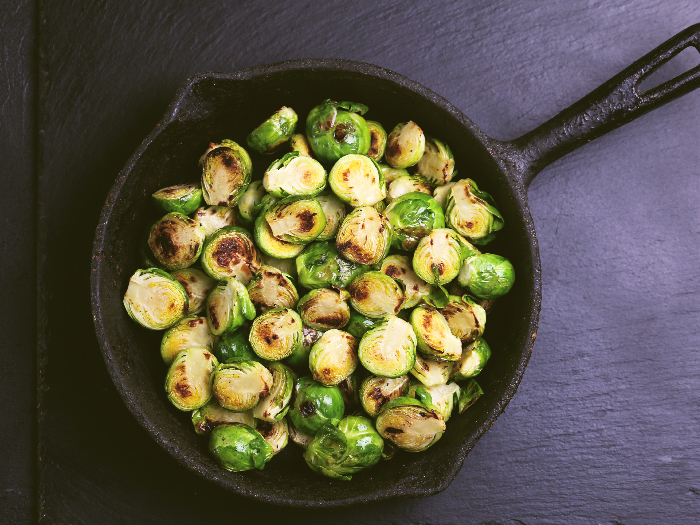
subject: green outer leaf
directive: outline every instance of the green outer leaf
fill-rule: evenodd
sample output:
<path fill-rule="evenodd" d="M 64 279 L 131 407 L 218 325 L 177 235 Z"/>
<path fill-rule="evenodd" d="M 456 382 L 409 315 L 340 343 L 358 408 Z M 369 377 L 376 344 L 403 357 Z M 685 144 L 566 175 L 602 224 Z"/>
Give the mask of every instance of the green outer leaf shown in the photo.
<path fill-rule="evenodd" d="M 276 147 L 289 140 L 294 133 L 298 118 L 296 112 L 291 108 L 283 107 L 266 120 L 250 133 L 247 138 L 247 142 L 248 146 L 261 153 L 271 153 Z"/>
<path fill-rule="evenodd" d="M 411 192 L 394 199 L 385 210 L 384 214 L 391 224 L 393 234 L 392 239 L 392 247 L 401 250 L 413 250 L 421 239 L 429 234 L 431 230 L 445 227 L 444 215 L 441 207 L 431 196 L 420 192 Z"/>
<path fill-rule="evenodd" d="M 364 110 L 366 106 L 346 102 L 339 104 L 327 100 L 309 112 L 306 123 L 306 135 L 310 145 L 317 158 L 323 162 L 331 163 L 348 154 L 366 154 L 369 148 L 371 139 L 369 129 L 363 117 L 359 114 L 339 108 L 345 107 L 353 109 Z M 342 137 L 339 143 L 336 137 Z"/>
<path fill-rule="evenodd" d="M 343 416 L 345 408 L 341 390 L 336 386 L 326 386 L 309 378 L 301 378 L 297 381 L 302 385 L 298 388 L 294 404 L 288 414 L 295 427 L 302 432 L 313 435 L 327 422 L 337 426 Z"/>
<path fill-rule="evenodd" d="M 477 382 L 473 379 L 471 379 L 466 386 L 460 388 L 459 403 L 459 413 L 461 414 L 477 401 L 480 396 L 484 394 L 483 390 Z"/>
<path fill-rule="evenodd" d="M 307 245 L 303 252 L 296 259 L 299 282 L 302 286 L 309 289 L 334 287 L 339 288 L 346 288 L 356 277 L 369 270 L 369 267 L 348 261 L 341 257 L 335 245 L 328 242 L 319 241 Z"/>
<path fill-rule="evenodd" d="M 262 470 L 267 462 L 273 457 L 274 453 L 272 448 L 257 431 L 246 425 L 235 423 L 234 424 L 217 426 L 211 433 L 209 448 L 210 452 L 221 466 L 227 470 L 237 472 L 254 469 Z"/>
<path fill-rule="evenodd" d="M 176 212 L 184 215 L 188 215 L 195 211 L 199 206 L 202 199 L 202 192 L 201 187 L 197 184 L 183 185 L 185 184 L 164 188 L 159 190 L 152 195 L 153 199 L 161 208 L 167 212 Z M 183 186 L 190 186 L 189 190 L 182 194 L 176 195 L 168 191 L 180 188 Z"/>

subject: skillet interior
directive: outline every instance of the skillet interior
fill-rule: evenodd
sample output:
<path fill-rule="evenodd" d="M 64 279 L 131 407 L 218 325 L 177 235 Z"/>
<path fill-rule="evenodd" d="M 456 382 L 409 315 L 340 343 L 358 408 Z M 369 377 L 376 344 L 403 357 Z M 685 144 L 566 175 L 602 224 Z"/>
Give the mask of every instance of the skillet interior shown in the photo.
<path fill-rule="evenodd" d="M 107 200 L 97 229 L 92 266 L 92 301 L 97 334 L 110 373 L 127 406 L 155 440 L 184 465 L 227 488 L 245 496 L 274 503 L 301 506 L 340 505 L 401 495 L 424 496 L 444 490 L 459 470 L 465 456 L 502 411 L 515 392 L 531 352 L 540 304 L 539 259 L 534 231 L 523 190 L 510 179 L 488 151 L 489 139 L 447 101 L 408 79 L 374 66 L 345 61 L 309 60 L 249 69 L 233 74 L 199 74 L 185 86 L 161 122 L 125 166 Z M 129 319 L 121 303 L 130 276 L 139 266 L 138 246 L 154 213 L 149 195 L 161 187 L 198 179 L 197 161 L 209 142 L 228 138 L 244 144 L 247 133 L 281 105 L 292 106 L 301 117 L 300 130 L 308 110 L 326 98 L 364 102 L 371 108 L 366 117 L 381 122 L 389 129 L 400 121 L 415 120 L 427 133 L 447 141 L 455 155 L 460 176 L 469 176 L 495 197 L 507 225 L 486 249 L 509 257 L 516 269 L 516 285 L 489 316 L 485 336 L 493 351 L 491 360 L 478 379 L 486 394 L 462 416 L 453 416 L 442 439 L 428 451 L 418 454 L 401 453 L 344 483 L 315 475 L 304 463 L 299 448 L 291 444 L 260 472 L 230 473 L 219 468 L 207 453 L 207 441 L 194 433 L 188 414 L 177 411 L 164 396 L 163 385 L 166 370 L 158 351 L 162 332 L 148 332 Z M 272 158 L 257 155 L 254 159 L 254 178 L 260 178 Z"/>

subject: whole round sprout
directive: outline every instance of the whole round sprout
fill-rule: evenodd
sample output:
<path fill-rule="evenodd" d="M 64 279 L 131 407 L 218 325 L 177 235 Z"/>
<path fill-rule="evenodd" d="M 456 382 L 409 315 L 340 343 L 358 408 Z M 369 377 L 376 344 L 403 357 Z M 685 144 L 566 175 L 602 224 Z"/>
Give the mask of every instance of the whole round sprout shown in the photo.
<path fill-rule="evenodd" d="M 390 221 L 392 233 L 392 247 L 401 250 L 410 251 L 416 248 L 420 240 L 427 236 L 433 229 L 441 229 L 445 227 L 443 211 L 434 199 L 424 193 L 412 192 L 401 196 L 391 202 L 384 212 L 384 216 Z"/>
<path fill-rule="evenodd" d="M 425 147 L 425 137 L 421 128 L 413 121 L 397 124 L 388 137 L 385 154 L 385 159 L 388 164 L 395 168 L 407 168 L 418 163 L 423 155 Z"/>
<path fill-rule="evenodd" d="M 184 215 L 188 215 L 197 209 L 201 201 L 202 195 L 201 187 L 197 184 L 181 184 L 161 189 L 155 192 L 152 196 L 155 201 L 161 208 L 167 212 L 176 212 Z"/>
<path fill-rule="evenodd" d="M 229 226 L 218 230 L 207 239 L 204 245 L 201 263 L 204 270 L 210 277 L 219 280 L 233 277 L 245 285 L 249 283 L 253 276 L 259 269 L 261 265 L 261 258 L 248 231 L 241 227 L 235 226 Z"/>
<path fill-rule="evenodd" d="M 365 333 L 360 342 L 358 350 L 358 356 L 363 366 L 372 373 L 379 376 L 392 378 L 402 376 L 413 368 L 416 358 L 416 347 L 417 343 L 416 336 L 410 324 L 395 316 L 388 316 L 379 326 Z"/>
<path fill-rule="evenodd" d="M 379 122 L 367 120 L 366 122 L 370 132 L 370 146 L 367 155 L 378 162 L 382 159 L 385 151 L 387 139 L 387 133 Z"/>
<path fill-rule="evenodd" d="M 176 212 L 172 212 L 164 216 L 151 227 L 148 242 L 149 247 L 161 266 L 170 270 L 176 270 L 191 266 L 200 255 L 205 238 L 204 231 L 195 220 Z"/>
<path fill-rule="evenodd" d="M 309 356 L 312 346 L 321 336 L 322 332 L 304 326 L 302 332 L 302 344 L 296 347 L 292 354 L 285 359 L 285 363 L 292 367 L 297 371 L 304 373 L 308 373 Z"/>
<path fill-rule="evenodd" d="M 365 155 L 346 155 L 338 160 L 330 170 L 328 178 L 332 191 L 342 200 L 354 207 L 375 205 L 386 197 L 386 187 L 383 173 L 374 159 Z"/>
<path fill-rule="evenodd" d="M 477 244 L 488 244 L 495 236 L 495 232 L 501 229 L 504 224 L 503 218 L 494 205 L 493 200 L 488 193 L 480 191 L 472 179 L 463 179 L 449 189 L 445 216 L 447 224 L 456 231 Z"/>
<path fill-rule="evenodd" d="M 425 177 L 428 181 L 434 185 L 443 185 L 449 183 L 452 179 L 455 172 L 454 168 L 455 164 L 454 157 L 448 145 L 438 139 L 428 137 L 425 141 L 425 149 L 422 157 L 416 166 L 416 173 Z"/>
<path fill-rule="evenodd" d="M 255 353 L 261 358 L 272 361 L 283 359 L 291 355 L 297 347 L 302 344 L 303 335 L 301 318 L 295 311 L 289 308 L 279 308 L 270 310 L 259 316 L 253 322 L 249 335 L 249 340 Z"/>
<path fill-rule="evenodd" d="M 266 209 L 264 213 L 271 232 L 279 240 L 299 244 L 307 244 L 311 242 L 323 232 L 326 226 L 326 219 L 321 205 L 317 199 L 304 197 L 292 196 L 281 200 Z"/>
<path fill-rule="evenodd" d="M 367 154 L 371 141 L 371 134 L 366 122 L 362 116 L 369 109 L 362 104 L 350 102 L 336 102 L 328 99 L 321 104 L 313 108 L 309 113 L 306 123 L 306 136 L 313 151 L 317 158 L 324 162 L 332 163 L 344 156 L 351 154 Z"/>
<path fill-rule="evenodd" d="M 188 296 L 189 303 L 188 314 L 198 314 L 203 310 L 207 296 L 216 285 L 216 281 L 208 276 L 200 270 L 192 268 L 188 268 L 174 271 L 171 274 L 184 288 Z"/>
<path fill-rule="evenodd" d="M 391 315 L 396 315 L 401 310 L 404 300 L 404 292 L 400 285 L 392 278 L 378 271 L 371 271 L 361 275 L 353 281 L 348 288 L 352 307 L 360 313 L 368 317 L 381 318 Z"/>
<path fill-rule="evenodd" d="M 458 234 L 450 229 L 443 228 L 433 230 L 417 244 L 412 261 L 413 269 L 420 278 L 431 284 L 443 285 L 453 280 L 459 273 L 462 264 L 464 245 Z"/>
<path fill-rule="evenodd" d="M 269 394 L 257 404 L 253 410 L 254 417 L 260 420 L 271 421 L 279 421 L 284 417 L 289 409 L 291 401 L 294 384 L 294 379 L 292 371 L 284 365 L 278 362 L 273 362 L 267 367 L 272 376 L 272 383 Z"/>
<path fill-rule="evenodd" d="M 210 331 L 206 319 L 202 317 L 192 316 L 188 316 L 166 331 L 163 336 L 160 347 L 161 356 L 166 365 L 170 365 L 177 355 L 183 350 L 193 347 L 205 348 L 212 353 L 215 343 L 215 337 Z"/>
<path fill-rule="evenodd" d="M 356 209 L 344 219 L 338 231 L 336 242 L 337 249 L 346 259 L 359 264 L 370 265 L 378 263 L 387 255 L 391 244 L 392 232 L 389 220 L 371 207 L 365 206 Z"/>
<path fill-rule="evenodd" d="M 514 268 L 507 258 L 494 254 L 477 254 L 466 259 L 459 273 L 459 283 L 468 289 L 470 294 L 480 299 L 495 299 L 504 295 L 510 290 L 515 280 Z"/>
<path fill-rule="evenodd" d="M 380 271 L 392 278 L 403 283 L 405 298 L 401 309 L 407 309 L 412 308 L 417 305 L 426 297 L 431 293 L 432 287 L 424 281 L 418 277 L 411 267 L 408 257 L 403 255 L 391 255 L 383 260 L 381 264 Z"/>
<path fill-rule="evenodd" d="M 251 300 L 261 314 L 273 308 L 295 308 L 299 298 L 297 291 L 290 277 L 279 270 L 270 266 L 262 265 L 259 271 L 248 286 L 247 290 Z"/>
<path fill-rule="evenodd" d="M 288 443 L 289 437 L 289 428 L 285 418 L 275 421 L 269 421 L 256 419 L 254 425 L 256 431 L 260 433 L 267 443 L 272 447 L 274 455 L 278 454 L 281 450 L 285 448 Z"/>
<path fill-rule="evenodd" d="M 202 168 L 202 187 L 204 200 L 207 204 L 212 205 L 231 207 L 236 205 L 240 196 L 250 182 L 252 175 L 252 163 L 249 155 L 240 145 L 230 140 L 224 140 L 219 144 L 212 144 L 201 160 Z"/>
<path fill-rule="evenodd" d="M 305 326 L 319 330 L 326 330 L 342 328 L 346 325 L 350 318 L 350 309 L 346 301 L 348 293 L 344 291 L 340 292 L 332 289 L 322 288 L 312 290 L 299 301 L 298 311 Z"/>
<path fill-rule="evenodd" d="M 234 278 L 221 280 L 208 296 L 206 303 L 206 315 L 210 331 L 217 336 L 232 332 L 243 324 L 246 320 L 252 320 L 255 316 L 255 308 L 250 299 L 245 287 Z"/>
<path fill-rule="evenodd" d="M 211 376 L 218 363 L 214 355 L 205 348 L 192 347 L 179 353 L 173 361 L 168 371 L 165 382 L 165 390 L 169 399 L 177 409 L 184 411 L 190 411 L 204 406 L 212 397 Z"/>
<path fill-rule="evenodd" d="M 209 451 L 223 468 L 233 472 L 237 472 L 255 469 L 263 470 L 265 465 L 274 455 L 273 447 L 267 443 L 259 433 L 249 426 L 238 423 L 218 426 L 211 433 L 209 445 Z"/>
<path fill-rule="evenodd" d="M 235 423 L 240 423 L 250 426 L 254 426 L 254 418 L 251 411 L 245 412 L 234 412 L 222 408 L 216 399 L 212 397 L 208 403 L 202 407 L 193 411 L 191 418 L 196 433 L 202 435 L 208 434 L 217 426 Z"/>
<path fill-rule="evenodd" d="M 260 212 L 255 221 L 255 240 L 258 247 L 263 253 L 271 257 L 282 259 L 291 259 L 297 257 L 305 248 L 305 244 L 300 244 L 292 243 L 278 239 L 274 236 L 265 216 L 265 212 Z"/>
<path fill-rule="evenodd" d="M 327 175 L 325 170 L 321 164 L 311 157 L 302 155 L 298 152 L 294 151 L 285 155 L 280 159 L 273 162 L 268 168 L 263 178 L 263 186 L 270 194 L 277 197 L 298 196 L 314 196 L 319 194 L 326 186 Z"/>
<path fill-rule="evenodd" d="M 365 333 L 375 327 L 382 323 L 383 319 L 366 317 L 353 309 L 350 312 L 350 319 L 348 323 L 344 328 L 344 330 L 351 334 L 358 340 L 362 339 Z"/>
<path fill-rule="evenodd" d="M 273 377 L 269 370 L 260 363 L 255 361 L 239 359 L 218 366 L 213 374 L 211 382 L 213 394 L 222 408 L 236 412 L 243 412 L 253 409 L 261 399 L 268 396 L 273 384 Z"/>
<path fill-rule="evenodd" d="M 435 386 L 447 383 L 455 366 L 455 362 L 449 361 L 438 361 L 431 359 L 424 358 L 417 354 L 413 369 L 409 372 L 425 386 Z"/>
<path fill-rule="evenodd" d="M 451 375 L 452 378 L 459 381 L 473 377 L 480 373 L 490 357 L 491 351 L 489 346 L 484 339 L 478 338 L 463 349 L 461 360 L 456 365 Z"/>
<path fill-rule="evenodd" d="M 452 334 L 463 342 L 470 342 L 484 334 L 486 319 L 486 314 L 484 308 L 472 299 L 465 295 L 463 298 L 452 296 L 448 297 L 450 302 L 444 307 L 439 310 L 447 322 Z"/>
<path fill-rule="evenodd" d="M 249 330 L 245 326 L 233 332 L 224 334 L 219 340 L 216 346 L 215 353 L 219 362 L 226 363 L 234 359 L 243 359 L 247 360 L 260 361 L 260 358 L 256 355 L 251 346 L 248 339 Z"/>
<path fill-rule="evenodd" d="M 248 185 L 239 200 L 238 205 L 238 210 L 242 219 L 248 223 L 252 222 L 263 207 L 264 203 L 263 200 L 267 194 L 262 182 L 263 181 L 254 181 Z"/>
<path fill-rule="evenodd" d="M 197 209 L 194 216 L 194 219 L 204 231 L 205 238 L 207 238 L 216 231 L 227 226 L 234 226 L 238 224 L 235 208 L 219 206 L 210 206 Z"/>
<path fill-rule="evenodd" d="M 417 192 L 425 194 L 429 196 L 432 194 L 430 183 L 423 177 L 419 175 L 401 175 L 393 180 L 388 186 L 386 200 L 390 203 L 402 196 L 413 192 Z"/>
<path fill-rule="evenodd" d="M 320 195 L 316 197 L 321 205 L 326 221 L 326 227 L 316 238 L 317 241 L 334 240 L 341 223 L 346 215 L 345 205 L 338 197 L 331 193 L 330 194 Z"/>
<path fill-rule="evenodd" d="M 123 299 L 123 303 L 129 316 L 140 325 L 151 330 L 164 330 L 174 325 L 186 315 L 188 310 L 188 296 L 183 286 L 168 273 L 157 268 L 151 268 L 146 270 L 137 270 L 130 279 L 128 287 Z"/>
<path fill-rule="evenodd" d="M 355 277 L 369 270 L 368 266 L 348 261 L 341 256 L 335 244 L 327 242 L 315 242 L 308 245 L 295 261 L 300 284 L 304 287 L 309 289 L 334 287 L 341 288 L 346 288 Z"/>
<path fill-rule="evenodd" d="M 450 361 L 456 361 L 460 359 L 462 354 L 462 348 L 461 341 L 451 333 L 448 323 L 438 310 L 432 307 L 419 306 L 412 311 L 410 319 L 411 325 L 417 336 L 418 348 L 421 353 L 429 358 Z"/>
<path fill-rule="evenodd" d="M 435 407 L 429 407 L 417 400 L 407 397 L 401 397 L 386 404 L 376 420 L 376 428 L 380 435 L 391 442 L 397 447 L 410 452 L 417 452 L 424 451 L 438 441 L 446 429 L 444 418 Z"/>
<path fill-rule="evenodd" d="M 248 135 L 247 139 L 247 143 L 249 147 L 261 153 L 271 153 L 278 147 L 292 137 L 298 120 L 298 116 L 292 108 L 283 107 L 266 120 Z"/>
<path fill-rule="evenodd" d="M 303 133 L 299 133 L 292 135 L 290 141 L 290 146 L 292 150 L 297 152 L 301 155 L 313 158 L 310 145 L 306 137 Z"/>
<path fill-rule="evenodd" d="M 343 416 L 345 408 L 340 389 L 336 386 L 326 386 L 309 378 L 301 378 L 296 382 L 301 384 L 297 390 L 293 407 L 289 412 L 289 417 L 295 428 L 306 434 L 313 435 L 325 424 L 329 422 L 333 425 L 337 425 Z"/>
<path fill-rule="evenodd" d="M 360 399 L 363 409 L 372 417 L 376 417 L 386 403 L 408 394 L 410 381 L 409 376 L 403 375 L 396 378 L 389 378 L 372 375 L 366 378 L 363 382 L 360 388 Z"/>
<path fill-rule="evenodd" d="M 314 379 L 325 385 L 337 385 L 347 378 L 354 372 L 358 365 L 357 342 L 353 336 L 341 330 L 333 329 L 324 333 L 313 346 L 309 358 L 309 368 Z"/>
<path fill-rule="evenodd" d="M 408 396 L 418 399 L 423 402 L 434 407 L 443 417 L 446 423 L 449 419 L 455 406 L 458 406 L 460 388 L 457 383 L 452 382 L 447 384 L 427 387 L 419 383 L 411 385 Z"/>

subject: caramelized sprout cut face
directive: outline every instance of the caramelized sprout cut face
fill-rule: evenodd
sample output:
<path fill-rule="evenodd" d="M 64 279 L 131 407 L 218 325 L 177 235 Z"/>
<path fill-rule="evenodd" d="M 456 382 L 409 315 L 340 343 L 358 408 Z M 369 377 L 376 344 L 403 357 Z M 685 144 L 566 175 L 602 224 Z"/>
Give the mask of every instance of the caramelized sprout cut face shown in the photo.
<path fill-rule="evenodd" d="M 281 200 L 265 210 L 265 218 L 273 236 L 279 240 L 297 244 L 307 244 L 311 242 L 323 232 L 326 226 L 326 219 L 321 204 L 316 198 L 298 197 L 289 197 Z"/>
<path fill-rule="evenodd" d="M 495 232 L 501 229 L 504 224 L 503 217 L 495 207 L 493 200 L 489 194 L 479 190 L 472 179 L 465 179 L 454 184 L 448 192 L 447 205 L 445 212 L 446 222 L 450 227 L 476 244 L 488 244 L 495 236 Z"/>
<path fill-rule="evenodd" d="M 274 361 L 286 358 L 292 354 L 297 347 L 301 345 L 303 336 L 302 321 L 298 313 L 289 308 L 277 308 L 266 312 L 254 319 L 249 335 L 249 340 L 256 354 L 263 359 Z"/>
<path fill-rule="evenodd" d="M 458 235 L 453 230 L 444 228 L 433 230 L 419 242 L 414 253 L 412 263 L 414 270 L 419 277 L 428 283 L 442 285 L 452 281 L 459 273 L 463 259 L 463 245 Z"/>
<path fill-rule="evenodd" d="M 227 226 L 234 226 L 238 224 L 235 208 L 219 206 L 210 206 L 197 209 L 194 216 L 194 219 L 204 231 L 205 238 L 207 238 L 216 231 Z"/>
<path fill-rule="evenodd" d="M 333 329 L 324 333 L 316 342 L 312 348 L 309 358 L 309 368 L 314 379 L 325 385 L 337 385 L 346 379 L 354 372 L 358 365 L 357 342 L 353 336 L 341 330 Z"/>
<path fill-rule="evenodd" d="M 272 376 L 272 383 L 269 394 L 257 404 L 253 410 L 254 417 L 261 420 L 270 421 L 279 421 L 285 416 L 290 406 L 294 384 L 294 379 L 292 371 L 280 362 L 274 362 L 267 367 Z"/>
<path fill-rule="evenodd" d="M 387 403 L 375 421 L 377 430 L 383 438 L 389 440 L 397 447 L 410 452 L 419 452 L 425 450 L 438 441 L 446 429 L 444 418 L 436 408 L 427 406 L 415 399 L 402 397 Z"/>
<path fill-rule="evenodd" d="M 350 309 L 346 301 L 348 295 L 346 291 L 339 292 L 332 289 L 323 288 L 313 290 L 304 296 L 299 302 L 298 311 L 305 326 L 319 330 L 326 330 L 343 328 L 348 322 L 350 318 Z"/>
<path fill-rule="evenodd" d="M 222 408 L 216 399 L 212 397 L 208 403 L 202 407 L 192 412 L 192 422 L 196 433 L 202 435 L 208 434 L 217 426 L 236 423 L 247 425 L 252 427 L 254 424 L 254 418 L 251 411 L 245 412 L 234 412 Z"/>
<path fill-rule="evenodd" d="M 161 341 L 160 350 L 161 356 L 166 365 L 170 365 L 177 355 L 183 350 L 194 347 L 206 348 L 209 352 L 213 352 L 215 344 L 215 337 L 210 331 L 206 319 L 202 317 L 192 316 L 187 316 L 165 332 Z"/>
<path fill-rule="evenodd" d="M 327 175 L 325 170 L 319 162 L 312 158 L 293 151 L 272 163 L 268 168 L 263 178 L 263 186 L 271 195 L 282 198 L 289 196 L 314 196 L 319 194 L 326 186 Z"/>
<path fill-rule="evenodd" d="M 231 207 L 236 205 L 240 196 L 250 182 L 252 175 L 252 162 L 246 150 L 233 141 L 225 140 L 218 144 L 212 144 L 201 161 L 202 167 L 202 187 L 204 200 L 207 204 L 212 205 Z"/>
<path fill-rule="evenodd" d="M 265 212 L 260 212 L 255 221 L 255 240 L 258 247 L 265 255 L 280 259 L 292 259 L 298 256 L 304 249 L 306 245 L 287 242 L 279 239 L 274 236 L 270 227 L 265 217 Z"/>
<path fill-rule="evenodd" d="M 478 337 L 475 341 L 464 347 L 461 359 L 456 365 L 452 373 L 452 378 L 459 381 L 460 380 L 468 379 L 477 375 L 481 372 L 491 355 L 491 351 L 489 346 L 484 339 Z"/>
<path fill-rule="evenodd" d="M 344 219 L 338 231 L 336 239 L 336 245 L 340 253 L 347 259 L 358 264 L 369 265 L 375 264 L 382 260 L 387 254 L 391 245 L 392 232 L 389 220 L 371 207 L 365 206 L 356 209 Z"/>
<path fill-rule="evenodd" d="M 295 308 L 299 299 L 297 291 L 290 277 L 274 267 L 262 265 L 259 271 L 249 285 L 247 289 L 250 299 L 256 307 L 258 312 L 263 313 L 271 309 L 278 308 Z"/>
<path fill-rule="evenodd" d="M 431 293 L 431 285 L 419 278 L 412 268 L 408 257 L 404 255 L 392 255 L 382 260 L 380 271 L 385 274 L 402 283 L 405 291 L 405 298 L 402 309 L 410 309 L 417 305 L 426 297 Z"/>
<path fill-rule="evenodd" d="M 416 350 L 417 342 L 415 333 L 409 323 L 395 316 L 389 316 L 377 327 L 365 333 L 360 342 L 358 353 L 360 361 L 364 367 L 375 375 L 392 378 L 404 375 L 413 368 L 416 358 Z"/>
<path fill-rule="evenodd" d="M 123 303 L 129 316 L 140 325 L 151 330 L 164 330 L 174 325 L 188 313 L 188 296 L 181 284 L 165 271 L 155 268 L 145 270 L 138 270 L 130 279 L 128 287 L 123 299 Z"/>
<path fill-rule="evenodd" d="M 412 311 L 410 320 L 417 337 L 419 351 L 428 358 L 449 361 L 456 361 L 461 358 L 462 350 L 461 341 L 451 333 L 448 323 L 438 310 L 432 307 L 417 307 Z"/>
<path fill-rule="evenodd" d="M 396 126 L 388 136 L 385 154 L 385 160 L 392 167 L 405 169 L 418 163 L 423 155 L 425 147 L 425 137 L 421 128 L 413 121 L 401 123 Z"/>
<path fill-rule="evenodd" d="M 367 155 L 374 159 L 375 161 L 380 162 L 384 155 L 387 139 L 387 133 L 379 122 L 366 120 L 366 122 L 370 131 L 370 146 Z"/>
<path fill-rule="evenodd" d="M 238 226 L 228 226 L 217 231 L 206 240 L 203 250 L 201 263 L 204 270 L 210 277 L 219 280 L 229 278 L 235 278 L 246 286 L 259 269 L 261 265 L 261 258 L 248 231 Z"/>
<path fill-rule="evenodd" d="M 189 303 L 188 314 L 197 314 L 203 311 L 207 296 L 216 284 L 216 280 L 212 279 L 200 270 L 192 268 L 173 271 L 171 275 L 183 286 L 188 296 Z"/>
<path fill-rule="evenodd" d="M 416 172 L 424 177 L 433 185 L 443 185 L 450 182 L 455 172 L 454 168 L 455 164 L 454 157 L 448 145 L 438 139 L 432 138 L 426 138 L 424 154 L 416 166 Z"/>
<path fill-rule="evenodd" d="M 246 288 L 234 278 L 221 280 L 208 296 L 206 303 L 206 316 L 210 331 L 217 336 L 232 332 L 242 325 L 247 320 L 252 320 L 255 316 L 255 308 L 248 295 Z"/>
<path fill-rule="evenodd" d="M 211 376 L 218 363 L 214 355 L 206 348 L 193 347 L 180 352 L 173 361 L 168 371 L 165 382 L 165 390 L 169 399 L 177 409 L 184 411 L 190 411 L 204 406 L 212 397 Z"/>
<path fill-rule="evenodd" d="M 348 155 L 338 160 L 334 165 L 329 174 L 329 183 L 333 192 L 342 200 L 354 207 L 363 206 L 373 206 L 386 197 L 386 188 L 383 174 L 376 162 L 372 158 L 365 155 Z"/>
<path fill-rule="evenodd" d="M 417 355 L 414 368 L 409 372 L 425 386 L 435 386 L 447 383 L 456 363 L 449 361 L 438 361 L 421 357 L 421 355 Z"/>
<path fill-rule="evenodd" d="M 237 412 L 243 412 L 253 409 L 261 400 L 269 395 L 273 384 L 272 374 L 259 362 L 240 359 L 227 363 L 219 365 L 214 372 L 211 382 L 213 393 L 220 405 L 225 409 Z"/>
<path fill-rule="evenodd" d="M 205 237 L 204 231 L 196 221 L 180 213 L 173 212 L 164 216 L 151 227 L 148 244 L 154 256 L 163 267 L 170 270 L 175 270 L 190 267 L 200 255 Z"/>
<path fill-rule="evenodd" d="M 449 297 L 449 302 L 445 307 L 440 309 L 440 312 L 446 320 L 453 335 L 458 338 L 463 342 L 470 342 L 484 334 L 486 319 L 486 313 L 484 308 L 474 300 L 465 295 L 463 298 L 452 296 Z"/>
<path fill-rule="evenodd" d="M 331 193 L 320 195 L 316 197 L 322 208 L 326 221 L 326 227 L 316 239 L 317 241 L 334 240 L 341 223 L 346 215 L 346 211 L 344 203 L 338 197 Z"/>
<path fill-rule="evenodd" d="M 395 280 L 381 272 L 372 271 L 363 274 L 353 280 L 348 289 L 352 307 L 361 314 L 373 318 L 380 318 L 398 314 L 404 303 L 404 293 L 402 288 Z"/>
<path fill-rule="evenodd" d="M 408 395 L 410 380 L 408 375 L 403 375 L 396 378 L 388 378 L 373 375 L 366 378 L 360 388 L 360 399 L 363 409 L 372 417 L 376 417 L 384 406 L 389 402 L 400 397 Z"/>
<path fill-rule="evenodd" d="M 289 440 L 289 428 L 286 419 L 285 418 L 275 421 L 269 421 L 257 419 L 255 421 L 255 429 L 265 440 L 272 448 L 275 455 L 285 448 Z"/>
<path fill-rule="evenodd" d="M 430 183 L 423 177 L 419 175 L 402 175 L 394 179 L 388 186 L 386 200 L 390 203 L 404 195 L 415 192 L 422 193 L 430 196 L 432 192 Z"/>

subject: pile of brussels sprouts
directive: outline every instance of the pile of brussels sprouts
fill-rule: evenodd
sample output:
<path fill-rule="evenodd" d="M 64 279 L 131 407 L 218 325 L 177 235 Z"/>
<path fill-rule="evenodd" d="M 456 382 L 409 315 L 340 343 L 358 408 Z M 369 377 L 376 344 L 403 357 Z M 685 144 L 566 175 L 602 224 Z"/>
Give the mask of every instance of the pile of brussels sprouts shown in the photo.
<path fill-rule="evenodd" d="M 260 469 L 291 440 L 305 449 L 304 458 L 314 472 L 343 480 L 399 450 L 422 452 L 440 439 L 453 412 L 464 412 L 483 392 L 473 378 L 483 369 L 492 352 L 483 338 L 487 304 L 509 291 L 515 278 L 512 265 L 504 257 L 479 251 L 504 224 L 492 198 L 468 178 L 453 181 L 457 173 L 451 149 L 438 138 L 426 137 L 416 122 L 399 123 L 388 135 L 380 124 L 362 118 L 368 108 L 362 104 L 327 100 L 309 112 L 305 133 L 294 134 L 298 117 L 292 108 L 283 107 L 247 136 L 247 146 L 260 153 L 277 155 L 260 180 L 252 180 L 253 164 L 246 149 L 229 139 L 209 146 L 200 159 L 201 183 L 165 187 L 152 195 L 166 214 L 152 226 L 142 252 L 145 266 L 132 276 L 124 297 L 125 310 L 139 324 L 151 330 L 165 330 L 159 351 L 168 368 L 164 389 L 175 408 L 190 412 L 195 432 L 208 436 L 210 451 L 223 468 L 233 471 Z"/>

